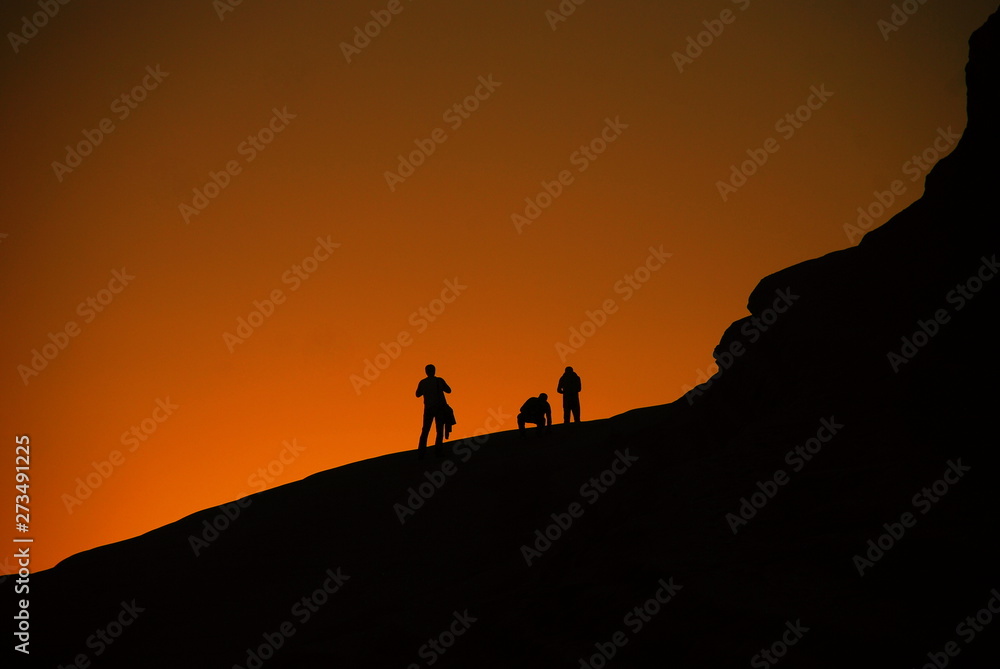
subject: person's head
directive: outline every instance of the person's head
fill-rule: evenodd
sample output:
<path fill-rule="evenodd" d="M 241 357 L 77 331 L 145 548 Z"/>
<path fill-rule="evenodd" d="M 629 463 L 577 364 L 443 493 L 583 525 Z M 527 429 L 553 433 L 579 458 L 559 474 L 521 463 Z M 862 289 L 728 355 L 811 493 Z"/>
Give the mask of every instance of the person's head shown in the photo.
<path fill-rule="evenodd" d="M 428 377 L 431 377 L 435 375 L 436 369 L 434 365 L 433 364 L 429 364 L 425 366 L 425 371 Z"/>
<path fill-rule="evenodd" d="M 539 395 L 539 399 L 543 400 L 547 400 L 547 396 L 548 397 L 546 393 L 542 393 Z"/>
<path fill-rule="evenodd" d="M 565 368 L 565 372 L 570 373 L 574 372 L 573 371 L 573 367 L 572 366 L 568 366 Z"/>

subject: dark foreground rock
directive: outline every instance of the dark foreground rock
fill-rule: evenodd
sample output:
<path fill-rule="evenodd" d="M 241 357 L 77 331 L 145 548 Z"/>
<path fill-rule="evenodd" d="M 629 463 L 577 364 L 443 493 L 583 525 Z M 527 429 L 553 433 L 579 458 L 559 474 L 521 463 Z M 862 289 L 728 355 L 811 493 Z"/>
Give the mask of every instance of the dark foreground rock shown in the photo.
<path fill-rule="evenodd" d="M 32 578 L 32 655 L 35 666 L 124 667 L 721 667 L 726 666 L 849 667 L 996 666 L 1000 651 L 1000 573 L 998 566 L 997 369 L 997 134 L 997 15 L 970 40 L 968 127 L 958 146 L 929 173 L 925 196 L 851 248 L 788 268 L 762 280 L 749 299 L 750 318 L 774 320 L 757 338 L 753 319 L 734 322 L 715 351 L 733 362 L 711 382 L 675 402 L 573 427 L 557 426 L 547 439 L 522 442 L 509 432 L 492 435 L 478 449 L 462 444 L 445 466 L 404 452 L 337 468 L 220 508 L 207 510 L 134 539 L 77 555 Z"/>

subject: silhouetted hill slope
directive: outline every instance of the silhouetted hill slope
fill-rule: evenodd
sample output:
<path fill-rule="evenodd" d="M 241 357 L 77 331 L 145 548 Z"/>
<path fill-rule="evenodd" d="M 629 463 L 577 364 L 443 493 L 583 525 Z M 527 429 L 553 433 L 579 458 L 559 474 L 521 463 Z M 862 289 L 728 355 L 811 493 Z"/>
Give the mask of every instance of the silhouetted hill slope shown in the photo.
<path fill-rule="evenodd" d="M 1000 572 L 997 568 L 996 337 L 997 280 L 971 281 L 997 252 L 997 15 L 973 35 L 968 69 L 969 125 L 960 143 L 928 176 L 925 196 L 851 248 L 791 267 L 763 279 L 748 299 L 751 316 L 730 326 L 716 350 L 722 364 L 728 351 L 742 350 L 712 382 L 676 402 L 553 431 L 549 439 L 520 441 L 510 432 L 494 434 L 478 451 L 459 450 L 430 497 L 401 524 L 397 508 L 443 464 L 401 453 L 340 467 L 254 496 L 248 506 L 209 509 L 132 540 L 77 555 L 32 579 L 32 658 L 42 666 L 70 666 L 79 653 L 96 667 L 662 667 L 772 666 L 762 650 L 787 667 L 842 667 L 997 666 L 1000 649 Z M 921 321 L 936 334 L 903 353 L 901 337 L 920 340 Z M 104 647 L 97 631 L 121 633 Z M 956 285 L 965 285 L 970 297 L 954 300 Z M 250 651 L 269 657 L 262 665 L 247 659 Z M 767 313 L 784 294 L 783 313 Z M 535 530 L 554 536 L 547 547 Z M 207 524 L 227 526 L 213 536 Z"/>

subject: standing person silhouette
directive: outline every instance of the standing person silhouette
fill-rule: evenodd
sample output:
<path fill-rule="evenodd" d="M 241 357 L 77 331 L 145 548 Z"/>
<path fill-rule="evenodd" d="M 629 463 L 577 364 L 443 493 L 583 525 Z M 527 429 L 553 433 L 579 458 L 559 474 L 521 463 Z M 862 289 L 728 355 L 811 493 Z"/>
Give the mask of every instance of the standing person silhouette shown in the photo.
<path fill-rule="evenodd" d="M 424 458 L 427 440 L 431 424 L 435 422 L 436 432 L 435 452 L 438 457 L 443 456 L 442 443 L 446 427 L 445 423 L 449 408 L 443 393 L 451 393 L 451 389 L 442 378 L 435 376 L 436 368 L 432 363 L 425 366 L 426 377 L 419 382 L 416 391 L 416 397 L 423 397 L 424 403 L 423 423 L 418 446 L 418 458 Z"/>
<path fill-rule="evenodd" d="M 557 388 L 557 392 L 563 395 L 564 423 L 570 423 L 571 413 L 575 423 L 580 421 L 580 409 L 579 394 L 582 388 L 581 379 L 573 370 L 572 366 L 567 366 L 564 373 L 559 380 Z"/>

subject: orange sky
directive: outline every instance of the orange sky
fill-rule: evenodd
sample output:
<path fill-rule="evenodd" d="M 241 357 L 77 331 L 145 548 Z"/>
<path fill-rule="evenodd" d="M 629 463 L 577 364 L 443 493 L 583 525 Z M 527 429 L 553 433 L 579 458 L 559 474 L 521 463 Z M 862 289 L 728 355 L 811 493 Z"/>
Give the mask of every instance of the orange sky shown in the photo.
<path fill-rule="evenodd" d="M 244 2 L 219 15 L 222 2 L 128 3 L 70 2 L 35 30 L 21 20 L 42 11 L 36 3 L 18 0 L 0 10 L 8 45 L 1 59 L 4 167 L 2 236 L 4 409 L 2 420 L 13 468 L 14 435 L 31 435 L 31 523 L 36 571 L 82 550 L 134 536 L 198 510 L 348 462 L 415 447 L 422 409 L 413 392 L 429 361 L 451 385 L 459 438 L 483 427 L 493 411 L 512 416 L 527 396 L 553 391 L 566 363 L 583 377 L 583 418 L 593 419 L 675 399 L 712 364 L 711 351 L 727 325 L 745 314 L 746 298 L 761 276 L 853 243 L 843 228 L 898 178 L 904 190 L 878 224 L 922 193 L 922 170 L 906 161 L 964 127 L 964 71 L 968 36 L 995 8 L 995 2 L 927 3 L 885 38 L 877 23 L 892 14 L 891 2 L 675 2 L 589 0 L 560 22 L 545 16 L 557 2 Z M 557 345 L 610 299 L 614 310 L 577 351 L 560 354 Z M 242 344 L 224 337 L 276 291 L 281 301 Z M 401 332 L 407 344 L 369 386 L 351 383 Z M 749 152 L 768 160 L 723 200 L 718 185 Z M 373 12 L 392 19 L 360 50 L 343 48 Z M 419 142 L 434 149 L 405 180 L 385 177 Z M 674 57 L 704 30 L 703 20 L 721 32 L 688 63 Z M 513 222 L 542 191 L 544 181 L 557 195 L 531 224 Z M 101 484 L 77 504 L 67 500 L 88 477 Z M 806 103 L 799 126 L 776 122 Z M 32 358 L 52 341 L 44 369 L 32 369 Z M 196 199 L 213 174 L 222 187 Z M 67 157 L 67 147 L 83 142 L 84 158 Z"/>

